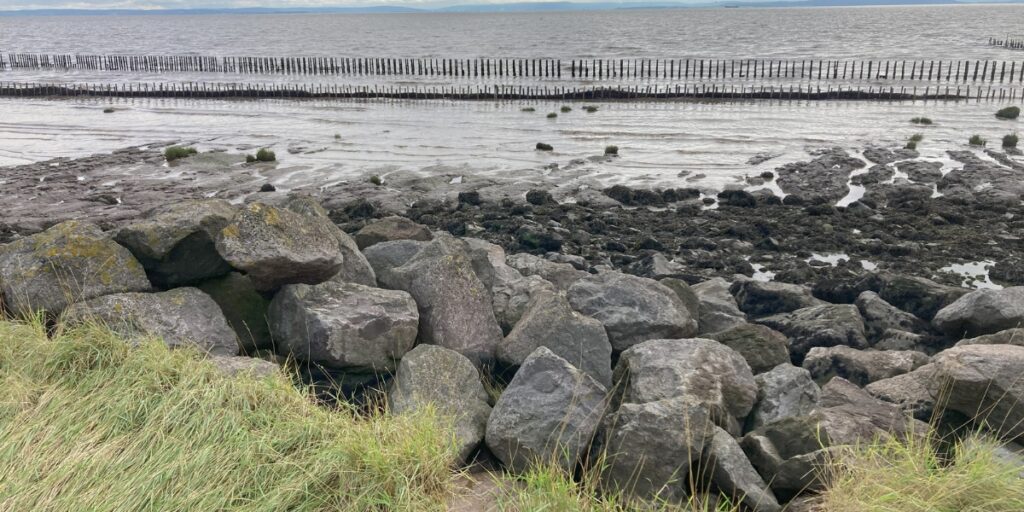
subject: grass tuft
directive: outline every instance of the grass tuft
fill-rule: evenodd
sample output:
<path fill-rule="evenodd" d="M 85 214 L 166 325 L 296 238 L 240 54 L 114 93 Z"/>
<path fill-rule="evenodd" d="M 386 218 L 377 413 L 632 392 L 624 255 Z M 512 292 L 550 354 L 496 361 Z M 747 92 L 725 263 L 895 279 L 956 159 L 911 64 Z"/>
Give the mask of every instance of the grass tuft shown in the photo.
<path fill-rule="evenodd" d="M 1020 114 L 1020 108 L 1015 106 L 1010 107 L 1006 107 L 996 112 L 995 116 L 1000 119 L 1012 120 L 1018 118 Z"/>
<path fill-rule="evenodd" d="M 1013 148 L 1017 147 L 1019 140 L 1019 135 L 1015 133 L 1006 135 L 1002 138 L 1002 146 L 1005 148 Z"/>
<path fill-rule="evenodd" d="M 549 144 L 541 142 L 536 143 L 536 150 L 541 151 L 551 151 L 553 150 L 553 146 Z"/>
<path fill-rule="evenodd" d="M 566 105 L 561 107 L 560 110 L 563 113 L 567 113 L 572 111 L 572 109 L 571 107 Z"/>
<path fill-rule="evenodd" d="M 537 110 L 533 107 L 523 107 L 525 108 L 521 108 L 521 112 L 534 112 Z"/>
<path fill-rule="evenodd" d="M 933 123 L 932 119 L 925 117 L 914 117 L 909 121 L 914 124 L 925 125 L 932 125 Z"/>
<path fill-rule="evenodd" d="M 172 146 L 165 149 L 164 154 L 165 158 L 168 162 L 188 157 L 198 153 L 194 147 L 178 146 Z"/>
<path fill-rule="evenodd" d="M 588 113 L 593 113 L 597 112 L 599 108 L 598 106 L 590 105 L 586 105 L 581 108 Z"/>
<path fill-rule="evenodd" d="M 550 119 L 557 118 L 558 116 L 558 114 L 554 112 L 550 112 L 552 113 L 548 113 L 546 117 Z"/>
<path fill-rule="evenodd" d="M 979 135 L 975 134 L 970 137 L 969 141 L 969 145 L 976 146 L 985 146 L 987 143 L 987 141 Z"/>
<path fill-rule="evenodd" d="M 44 323 L 0 323 L 0 510 L 195 510 L 296 511 L 440 510 L 449 490 L 456 451 L 433 411 L 398 416 L 360 415 L 346 407 L 330 410 L 317 406 L 283 374 L 260 379 L 250 376 L 226 377 L 192 350 L 171 350 L 154 339 L 133 348 L 104 328 L 89 325 L 58 331 L 48 340 Z"/>
<path fill-rule="evenodd" d="M 271 162 L 276 160 L 276 154 L 272 151 L 267 148 L 262 148 L 257 151 L 256 156 L 257 161 L 264 162 Z"/>
<path fill-rule="evenodd" d="M 376 186 L 380 186 L 384 183 L 380 176 L 376 175 L 372 175 L 369 179 L 370 183 Z"/>
<path fill-rule="evenodd" d="M 619 150 L 618 146 L 614 145 L 609 145 L 605 147 L 604 152 L 605 155 L 613 155 L 617 156 Z"/>
<path fill-rule="evenodd" d="M 107 114 L 116 112 L 115 111 L 115 109 L 111 107 L 108 107 L 103 109 L 103 113 L 107 113 Z"/>
<path fill-rule="evenodd" d="M 251 154 L 246 154 L 245 157 L 245 162 L 248 163 L 254 163 L 258 161 L 255 155 Z"/>

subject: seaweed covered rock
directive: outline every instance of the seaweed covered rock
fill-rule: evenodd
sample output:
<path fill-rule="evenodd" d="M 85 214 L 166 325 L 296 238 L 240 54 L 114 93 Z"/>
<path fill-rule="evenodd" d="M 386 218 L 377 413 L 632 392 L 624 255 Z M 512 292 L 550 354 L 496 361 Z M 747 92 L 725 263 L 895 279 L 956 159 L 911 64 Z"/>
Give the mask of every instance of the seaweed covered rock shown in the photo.
<path fill-rule="evenodd" d="M 927 323 L 916 316 L 898 309 L 881 298 L 877 293 L 870 291 L 864 291 L 857 297 L 855 304 L 863 317 L 866 329 L 866 335 L 870 341 L 877 342 L 882 338 L 887 330 L 896 330 L 913 333 L 927 333 L 929 329 Z"/>
<path fill-rule="evenodd" d="M 197 288 L 183 287 L 156 293 L 122 293 L 107 295 L 74 304 L 67 308 L 61 317 L 62 322 L 72 324 L 95 321 L 105 325 L 123 337 L 136 342 L 148 338 L 160 338 L 170 347 L 190 346 L 214 355 L 234 356 L 239 352 L 238 338 L 214 300 Z"/>
<path fill-rule="evenodd" d="M 685 338 L 697 334 L 697 320 L 691 317 L 685 305 L 671 289 L 655 281 L 617 272 L 607 272 L 580 279 L 568 289 L 568 299 L 574 309 L 601 322 L 604 326 L 614 349 L 621 351 L 647 340 L 665 338 Z"/>
<path fill-rule="evenodd" d="M 751 279 L 743 279 L 735 282 L 730 286 L 730 291 L 736 299 L 739 309 L 750 316 L 763 316 L 789 312 L 803 308 L 825 304 L 824 302 L 814 297 L 808 287 L 788 283 L 759 281 Z"/>
<path fill-rule="evenodd" d="M 891 274 L 886 273 L 879 276 L 881 282 L 878 293 L 881 298 L 893 306 L 927 321 L 931 320 L 939 310 L 952 303 L 969 291 L 964 289 L 940 284 L 925 278 L 911 276 Z"/>
<path fill-rule="evenodd" d="M 42 310 L 54 315 L 60 314 L 70 303 L 115 293 L 143 291 L 151 289 L 143 268 L 128 250 L 111 240 L 94 224 L 76 221 L 68 221 L 54 226 L 43 232 L 0 246 L 0 303 L 12 314 L 27 314 Z"/>
<path fill-rule="evenodd" d="M 758 323 L 765 325 L 782 333 L 789 338 L 791 355 L 794 360 L 798 362 L 814 347 L 826 347 L 842 345 L 858 348 L 868 348 L 863 321 L 856 306 L 844 304 L 834 305 L 828 304 L 799 309 L 795 311 L 758 319 Z"/>
<path fill-rule="evenodd" d="M 275 295 L 268 312 L 270 327 L 280 351 L 291 354 L 298 360 L 312 362 L 328 368 L 361 370 L 375 372 L 393 371 L 401 357 L 412 348 L 416 340 L 419 320 L 416 304 L 408 293 L 334 281 L 330 281 L 315 286 L 298 284 L 285 286 Z"/>
<path fill-rule="evenodd" d="M 588 375 L 580 371 L 545 347 L 539 347 L 526 359 L 493 408 L 486 427 L 486 443 L 491 452 L 508 468 L 520 473 L 535 463 L 552 463 L 570 472 L 589 448 L 605 411 L 606 389 Z"/>
<path fill-rule="evenodd" d="M 143 266 L 154 285 L 166 288 L 196 283 L 202 280 L 223 275 L 232 269 L 216 250 L 215 241 L 221 230 L 229 224 L 236 212 L 236 208 L 226 201 L 219 199 L 202 199 L 177 202 L 151 210 L 140 220 L 119 229 L 114 239 L 130 250 Z"/>
<path fill-rule="evenodd" d="M 221 230 L 216 241 L 217 250 L 232 267 L 247 274 L 257 289 L 263 291 L 273 290 L 287 284 L 318 284 L 333 277 L 342 266 L 343 258 L 336 235 L 337 228 L 325 217 L 310 216 L 290 210 L 255 202 L 239 211 L 228 225 Z"/>
<path fill-rule="evenodd" d="M 388 392 L 388 405 L 392 413 L 401 414 L 430 406 L 443 415 L 450 415 L 453 419 L 454 436 L 461 460 L 465 461 L 484 439 L 486 424 L 491 411 L 487 394 L 480 379 L 479 372 L 470 360 L 458 353 L 435 345 L 420 345 L 403 356 Z"/>

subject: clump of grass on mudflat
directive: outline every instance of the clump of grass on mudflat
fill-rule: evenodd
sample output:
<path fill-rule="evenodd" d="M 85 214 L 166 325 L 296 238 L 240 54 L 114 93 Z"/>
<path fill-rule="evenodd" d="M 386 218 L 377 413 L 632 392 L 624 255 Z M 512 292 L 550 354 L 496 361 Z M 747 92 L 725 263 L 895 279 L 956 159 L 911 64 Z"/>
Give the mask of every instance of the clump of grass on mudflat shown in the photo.
<path fill-rule="evenodd" d="M 381 177 L 377 175 L 372 175 L 369 179 L 370 183 L 376 186 L 380 186 L 384 183 Z"/>
<path fill-rule="evenodd" d="M 1005 119 L 1010 120 L 1017 119 L 1020 115 L 1021 108 L 1014 106 L 1001 109 L 996 112 L 995 116 L 1000 119 Z"/>
<path fill-rule="evenodd" d="M 970 137 L 968 143 L 973 146 L 985 146 L 987 143 L 987 141 L 979 135 L 975 134 Z"/>
<path fill-rule="evenodd" d="M 931 118 L 925 117 L 915 117 L 910 120 L 911 123 L 915 124 L 926 125 L 930 125 L 934 123 Z"/>
<path fill-rule="evenodd" d="M 550 119 L 557 118 L 558 116 L 558 114 L 554 112 L 550 112 L 552 113 L 548 113 L 546 117 Z"/>
<path fill-rule="evenodd" d="M 998 443 L 975 434 L 956 444 L 948 454 L 938 449 L 936 438 L 933 434 L 920 439 L 901 442 L 896 440 L 880 441 L 863 448 L 852 448 L 836 454 L 826 479 L 828 487 L 821 497 L 822 510 L 874 512 L 890 511 L 911 512 L 953 511 L 1004 512 L 1024 510 L 1024 481 L 1020 477 L 1021 467 L 997 457 Z"/>
<path fill-rule="evenodd" d="M 276 154 L 268 148 L 262 148 L 257 151 L 255 158 L 260 162 L 271 162 L 276 160 Z"/>
<path fill-rule="evenodd" d="M 1005 148 L 1013 148 L 1017 147 L 1019 140 L 1019 136 L 1015 133 L 1006 135 L 1002 138 L 1002 146 Z"/>
<path fill-rule="evenodd" d="M 186 146 L 172 146 L 165 149 L 164 153 L 165 159 L 169 162 L 194 155 L 198 153 L 194 147 Z"/>
<path fill-rule="evenodd" d="M 521 112 L 531 113 L 536 111 L 537 110 L 533 107 L 523 107 L 525 108 L 521 108 Z"/>
<path fill-rule="evenodd" d="M 25 324 L 0 321 L 0 496 L 0 510 L 194 510 L 297 511 L 432 510 L 442 509 L 456 452 L 436 415 L 428 411 L 395 417 L 379 415 L 360 416 L 348 408 L 329 410 L 316 405 L 284 375 L 260 379 L 249 376 L 227 378 L 191 350 L 170 350 L 155 340 L 133 348 L 104 328 L 89 325 L 59 332 L 47 340 L 44 323 Z"/>
<path fill-rule="evenodd" d="M 599 108 L 598 106 L 590 105 L 586 105 L 581 108 L 588 113 L 592 113 L 597 112 Z"/>
<path fill-rule="evenodd" d="M 566 105 L 561 107 L 560 110 L 563 113 L 567 113 L 572 111 L 572 109 L 571 107 Z"/>

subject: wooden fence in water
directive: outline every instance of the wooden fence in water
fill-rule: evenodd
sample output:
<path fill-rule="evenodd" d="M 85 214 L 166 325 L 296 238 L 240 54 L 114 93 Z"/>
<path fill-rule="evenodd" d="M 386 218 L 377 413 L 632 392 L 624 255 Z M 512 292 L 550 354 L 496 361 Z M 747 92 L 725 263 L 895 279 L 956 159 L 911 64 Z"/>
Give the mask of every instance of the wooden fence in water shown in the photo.
<path fill-rule="evenodd" d="M 414 100 L 431 99 L 466 100 L 550 100 L 719 99 L 840 100 L 987 100 L 1012 101 L 1024 98 L 1024 90 L 1010 87 L 988 86 L 931 86 L 923 88 L 891 87 L 752 86 L 736 85 L 696 84 L 624 86 L 586 86 L 582 87 L 481 85 L 422 87 L 378 86 L 352 86 L 333 84 L 234 84 L 197 82 L 181 83 L 64 84 L 46 83 L 0 82 L 0 97 L 52 97 L 161 98 L 219 99 L 390 99 Z"/>
<path fill-rule="evenodd" d="M 873 60 L 669 59 L 524 59 L 490 58 L 457 59 L 437 58 L 303 57 L 239 57 L 51 54 L 0 53 L 0 70 L 38 69 L 43 70 L 78 70 L 149 73 L 222 73 L 264 75 L 415 76 L 432 76 L 466 78 L 510 78 L 616 80 L 636 79 L 651 80 L 686 80 L 729 79 L 733 80 L 798 79 L 825 81 L 900 80 L 958 83 L 972 82 L 1009 84 L 1024 83 L 1024 61 L 966 60 Z"/>
<path fill-rule="evenodd" d="M 1010 49 L 1019 50 L 1024 50 L 1024 38 L 1012 38 L 1008 36 L 1005 39 L 989 38 L 989 45 Z"/>

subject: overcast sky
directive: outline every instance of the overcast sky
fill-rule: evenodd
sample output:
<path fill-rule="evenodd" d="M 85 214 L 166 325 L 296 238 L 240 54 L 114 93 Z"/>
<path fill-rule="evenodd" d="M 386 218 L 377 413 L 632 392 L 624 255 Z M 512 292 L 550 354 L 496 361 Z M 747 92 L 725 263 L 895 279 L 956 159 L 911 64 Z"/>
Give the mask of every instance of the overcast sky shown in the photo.
<path fill-rule="evenodd" d="M 553 1 L 550 0 L 330 0 L 0 0 L 0 10 L 65 8 L 78 9 L 95 9 L 128 8 L 135 9 L 182 8 L 269 7 L 277 8 L 299 7 L 399 5 L 408 7 L 465 4 L 502 3 L 538 1 Z M 692 3 L 699 0 L 673 0 L 679 3 Z M 564 0 L 568 1 L 600 1 L 598 0 Z M 632 0 L 607 0 L 627 2 Z"/>

